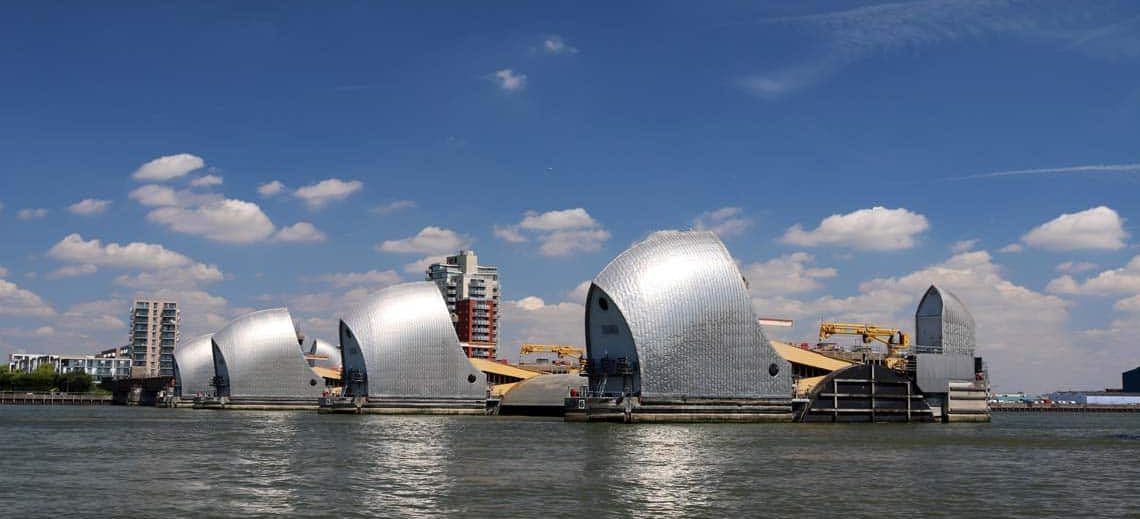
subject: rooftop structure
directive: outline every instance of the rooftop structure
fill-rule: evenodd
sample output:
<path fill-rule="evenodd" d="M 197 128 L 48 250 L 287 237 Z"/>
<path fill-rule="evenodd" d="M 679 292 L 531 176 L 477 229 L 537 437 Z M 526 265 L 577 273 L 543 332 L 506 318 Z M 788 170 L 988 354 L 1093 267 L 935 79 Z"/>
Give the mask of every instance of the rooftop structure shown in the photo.
<path fill-rule="evenodd" d="M 94 355 L 100 358 L 131 358 L 131 345 L 128 345 L 116 347 L 103 350 Z"/>
<path fill-rule="evenodd" d="M 958 297 L 947 290 L 931 285 L 922 298 L 916 310 L 915 319 L 916 350 L 920 353 L 939 353 L 965 355 L 973 356 L 975 348 L 975 322 L 972 315 Z"/>
<path fill-rule="evenodd" d="M 176 302 L 152 300 L 135 300 L 131 308 L 130 315 L 130 332 L 129 339 L 131 348 L 132 364 L 131 377 L 174 376 L 173 356 L 174 348 L 179 339 L 180 314 Z"/>
<path fill-rule="evenodd" d="M 776 353 L 758 323 L 743 276 L 722 242 L 711 232 L 662 231 L 620 254 L 596 276 L 587 294 L 586 331 L 590 400 L 586 419 L 621 419 L 625 421 L 706 419 L 719 420 L 790 420 L 791 365 Z M 747 402 L 750 407 L 738 406 L 714 418 L 708 415 L 717 411 L 697 411 L 700 399 Z M 622 395 L 636 396 L 641 409 L 631 409 Z M 614 405 L 627 406 L 614 417 Z M 654 402 L 663 402 L 663 407 L 653 408 Z"/>
<path fill-rule="evenodd" d="M 174 349 L 175 395 L 185 400 L 191 400 L 197 395 L 206 395 L 213 394 L 214 363 L 212 345 L 212 335 L 208 334 L 179 342 Z"/>
<path fill-rule="evenodd" d="M 295 325 L 287 309 L 279 308 L 252 312 L 239 317 L 213 335 L 211 341 L 217 396 L 224 397 L 227 404 L 247 404 L 253 406 L 269 403 L 306 403 L 315 406 L 325 387 L 321 377 L 315 374 L 304 358 Z"/>
<path fill-rule="evenodd" d="M 410 408 L 422 413 L 445 409 L 449 412 L 482 412 L 486 393 L 486 376 L 473 366 L 462 352 L 443 297 L 435 284 L 430 282 L 413 282 L 385 288 L 372 295 L 366 303 L 347 314 L 340 320 L 339 331 L 343 360 L 345 386 L 344 397 L 351 400 L 356 412 L 407 412 Z M 338 411 L 353 411 L 346 402 Z"/>
<path fill-rule="evenodd" d="M 426 280 L 434 282 L 443 296 L 460 341 L 467 344 L 465 351 L 469 357 L 494 358 L 498 343 L 500 288 L 498 267 L 478 264 L 478 259 L 473 250 L 462 250 L 457 255 L 448 257 L 442 262 L 430 265 L 426 272 Z"/>

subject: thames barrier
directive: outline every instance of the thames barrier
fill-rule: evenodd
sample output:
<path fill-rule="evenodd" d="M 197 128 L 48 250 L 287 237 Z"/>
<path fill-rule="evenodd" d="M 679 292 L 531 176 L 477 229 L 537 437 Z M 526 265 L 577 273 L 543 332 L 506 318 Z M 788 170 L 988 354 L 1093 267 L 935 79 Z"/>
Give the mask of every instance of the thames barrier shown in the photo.
<path fill-rule="evenodd" d="M 990 420 L 988 377 L 983 359 L 975 355 L 975 323 L 965 304 L 950 291 L 931 285 L 915 309 L 916 345 L 891 335 L 888 352 L 861 355 L 807 349 L 771 340 L 752 307 L 746 280 L 726 247 L 714 233 L 699 231 L 659 231 L 615 257 L 589 284 L 582 320 L 587 344 L 577 365 L 565 372 L 539 372 L 465 355 L 443 293 L 431 282 L 406 283 L 378 290 L 339 319 L 337 344 L 317 338 L 307 339 L 286 308 L 266 309 L 240 316 L 216 332 L 180 342 L 174 350 L 175 377 L 157 401 L 160 406 L 218 410 L 311 410 L 326 414 L 390 414 L 559 415 L 572 422 L 982 422 Z M 834 326 L 829 333 L 844 333 Z"/>

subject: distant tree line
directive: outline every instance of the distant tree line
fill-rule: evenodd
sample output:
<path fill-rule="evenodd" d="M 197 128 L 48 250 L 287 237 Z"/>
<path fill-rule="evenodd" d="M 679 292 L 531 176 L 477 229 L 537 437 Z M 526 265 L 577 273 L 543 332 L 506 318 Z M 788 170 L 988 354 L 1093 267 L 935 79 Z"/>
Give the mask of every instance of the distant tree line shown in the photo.
<path fill-rule="evenodd" d="M 42 365 L 30 374 L 19 371 L 13 371 L 7 366 L 0 366 L 0 391 L 22 391 L 45 392 L 53 391 L 76 392 L 89 392 L 92 388 L 93 382 L 91 376 L 83 372 L 56 373 L 52 365 Z"/>

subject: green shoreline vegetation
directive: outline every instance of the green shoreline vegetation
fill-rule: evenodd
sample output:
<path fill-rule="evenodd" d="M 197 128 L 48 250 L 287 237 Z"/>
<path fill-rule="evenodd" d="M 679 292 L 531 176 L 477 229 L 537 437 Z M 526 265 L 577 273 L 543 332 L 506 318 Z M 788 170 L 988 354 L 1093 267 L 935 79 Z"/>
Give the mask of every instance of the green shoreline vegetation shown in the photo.
<path fill-rule="evenodd" d="M 30 373 L 25 373 L 11 370 L 8 366 L 0 366 L 0 391 L 62 392 L 79 393 L 87 393 L 93 390 L 93 381 L 91 376 L 82 372 L 56 373 L 51 365 L 44 365 Z"/>

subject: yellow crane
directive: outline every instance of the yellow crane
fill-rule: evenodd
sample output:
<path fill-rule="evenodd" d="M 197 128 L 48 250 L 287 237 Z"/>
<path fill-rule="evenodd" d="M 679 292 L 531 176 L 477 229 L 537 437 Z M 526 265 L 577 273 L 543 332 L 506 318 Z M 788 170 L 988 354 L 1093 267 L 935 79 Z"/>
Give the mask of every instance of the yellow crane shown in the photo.
<path fill-rule="evenodd" d="M 554 345 L 542 344 L 524 343 L 520 349 L 520 355 L 536 353 L 555 353 L 560 360 L 566 357 L 575 357 L 581 366 L 585 364 L 586 354 L 585 348 L 575 346 L 563 345 Z"/>
<path fill-rule="evenodd" d="M 910 348 L 910 337 L 898 329 L 889 328 L 866 324 L 858 323 L 828 322 L 821 322 L 819 330 L 819 338 L 821 342 L 835 335 L 847 335 L 860 336 L 864 345 L 876 341 L 887 346 L 889 359 L 897 359 L 901 357 L 901 351 Z M 893 361 L 887 365 L 894 365 Z"/>

